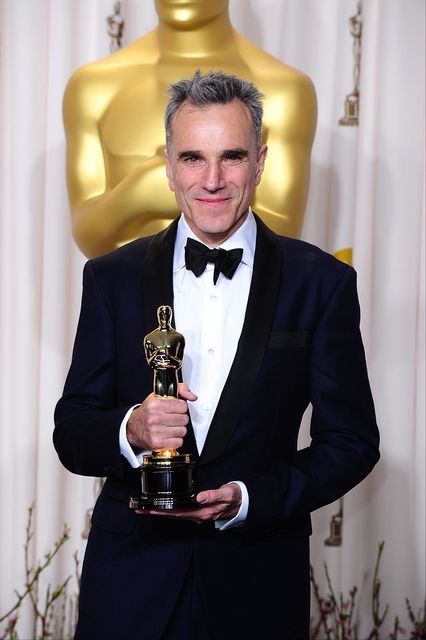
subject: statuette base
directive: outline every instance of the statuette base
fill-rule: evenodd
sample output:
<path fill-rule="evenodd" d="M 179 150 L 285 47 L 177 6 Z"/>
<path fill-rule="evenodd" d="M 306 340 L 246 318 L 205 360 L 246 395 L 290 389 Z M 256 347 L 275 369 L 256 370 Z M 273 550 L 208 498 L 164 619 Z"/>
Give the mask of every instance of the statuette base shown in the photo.
<path fill-rule="evenodd" d="M 153 509 L 170 510 L 196 507 L 193 473 L 194 463 L 191 463 L 191 454 L 182 454 L 172 457 L 159 457 L 154 454 L 144 456 L 141 471 L 141 495 L 130 499 L 129 505 L 131 509 Z"/>

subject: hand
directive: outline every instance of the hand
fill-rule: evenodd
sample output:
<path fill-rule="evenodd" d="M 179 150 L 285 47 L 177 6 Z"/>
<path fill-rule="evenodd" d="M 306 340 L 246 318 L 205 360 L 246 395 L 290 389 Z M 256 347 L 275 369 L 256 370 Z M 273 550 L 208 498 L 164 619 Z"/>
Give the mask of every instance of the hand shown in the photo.
<path fill-rule="evenodd" d="M 179 383 L 178 388 L 179 398 L 160 397 L 152 393 L 146 398 L 142 404 L 133 411 L 127 423 L 126 432 L 128 441 L 131 446 L 141 448 L 145 450 L 177 449 L 182 446 L 187 430 L 186 426 L 189 422 L 187 402 L 196 400 L 197 396 L 191 392 L 185 384 Z"/>
<path fill-rule="evenodd" d="M 171 364 L 171 361 L 169 355 L 165 353 L 157 353 L 157 354 L 153 356 L 149 363 L 153 368 L 156 368 L 165 367 Z"/>
<path fill-rule="evenodd" d="M 135 512 L 141 515 L 153 515 L 178 519 L 184 519 L 193 521 L 199 524 L 217 520 L 229 520 L 236 516 L 240 508 L 242 499 L 242 493 L 239 484 L 230 482 L 222 486 L 216 490 L 208 490 L 200 492 L 195 498 L 200 507 L 188 510 L 161 510 L 157 509 L 141 510 Z"/>

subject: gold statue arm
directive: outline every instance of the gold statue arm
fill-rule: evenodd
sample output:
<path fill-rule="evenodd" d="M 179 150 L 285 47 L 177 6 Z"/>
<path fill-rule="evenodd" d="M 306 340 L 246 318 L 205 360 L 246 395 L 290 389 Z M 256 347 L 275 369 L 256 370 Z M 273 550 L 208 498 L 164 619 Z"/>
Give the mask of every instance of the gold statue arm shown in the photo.
<path fill-rule="evenodd" d="M 308 196 L 311 150 L 315 132 L 317 115 L 316 93 L 312 83 L 308 77 L 299 73 L 288 91 L 283 87 L 282 96 L 276 96 L 272 103 L 265 103 L 264 140 L 268 146 L 267 167 L 262 176 L 262 181 L 256 189 L 252 207 L 270 227 L 278 233 L 293 237 L 299 237 L 302 229 L 304 213 Z"/>
<path fill-rule="evenodd" d="M 64 123 L 67 140 L 67 181 L 71 210 L 73 235 L 77 244 L 86 256 L 91 257 L 107 252 L 139 235 L 143 223 L 145 228 L 148 221 L 161 219 L 170 210 L 178 212 L 174 196 L 167 188 L 165 173 L 164 148 L 160 146 L 153 155 L 136 162 L 134 167 L 115 184 L 109 179 L 102 142 L 99 131 L 99 121 L 111 98 L 104 86 L 101 92 L 94 82 L 93 96 L 83 72 L 75 73 L 67 87 L 64 98 Z"/>
<path fill-rule="evenodd" d="M 165 346 L 154 347 L 153 343 L 146 342 L 145 346 L 147 362 L 153 369 L 167 369 L 165 368 L 179 369 L 182 364 L 182 359 L 170 354 L 169 347 Z"/>

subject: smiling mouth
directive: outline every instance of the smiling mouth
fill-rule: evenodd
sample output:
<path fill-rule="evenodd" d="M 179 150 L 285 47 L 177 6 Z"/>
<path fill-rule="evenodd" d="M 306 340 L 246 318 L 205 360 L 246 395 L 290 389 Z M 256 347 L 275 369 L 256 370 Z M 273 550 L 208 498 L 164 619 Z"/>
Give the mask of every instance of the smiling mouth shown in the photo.
<path fill-rule="evenodd" d="M 220 198 L 196 198 L 197 201 L 203 204 L 205 204 L 211 206 L 217 206 L 227 202 L 231 199 L 227 197 L 222 197 Z"/>

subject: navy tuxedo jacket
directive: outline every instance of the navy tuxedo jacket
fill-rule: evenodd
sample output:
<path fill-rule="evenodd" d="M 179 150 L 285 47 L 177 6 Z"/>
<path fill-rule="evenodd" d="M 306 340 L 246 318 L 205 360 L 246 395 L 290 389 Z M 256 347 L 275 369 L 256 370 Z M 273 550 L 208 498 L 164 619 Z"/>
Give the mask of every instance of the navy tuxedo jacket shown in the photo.
<path fill-rule="evenodd" d="M 191 558 L 196 564 L 213 634 L 219 638 L 308 638 L 306 604 L 299 595 L 309 593 L 309 561 L 306 542 L 311 531 L 310 512 L 342 496 L 369 473 L 378 459 L 378 434 L 359 327 L 359 310 L 354 269 L 305 242 L 276 236 L 256 217 L 258 229 L 253 275 L 243 329 L 234 361 L 220 399 L 203 451 L 198 455 L 191 426 L 181 451 L 193 453 L 197 461 L 196 488 L 216 488 L 228 481 L 241 480 L 246 484 L 249 496 L 248 516 L 244 526 L 221 532 L 212 526 L 136 515 L 128 508 L 129 497 L 140 492 L 140 472 L 132 470 L 119 451 L 119 426 L 129 407 L 143 400 L 152 390 L 152 372 L 145 360 L 142 338 L 157 326 L 157 307 L 166 303 L 173 307 L 172 261 L 177 222 L 153 238 L 141 238 L 85 265 L 82 307 L 72 360 L 63 395 L 56 408 L 54 443 L 63 465 L 75 474 L 108 477 L 93 513 L 93 524 L 86 553 L 81 592 L 79 638 L 130 638 L 159 639 L 173 608 Z M 297 442 L 301 418 L 312 402 L 311 445 L 298 451 Z"/>

